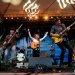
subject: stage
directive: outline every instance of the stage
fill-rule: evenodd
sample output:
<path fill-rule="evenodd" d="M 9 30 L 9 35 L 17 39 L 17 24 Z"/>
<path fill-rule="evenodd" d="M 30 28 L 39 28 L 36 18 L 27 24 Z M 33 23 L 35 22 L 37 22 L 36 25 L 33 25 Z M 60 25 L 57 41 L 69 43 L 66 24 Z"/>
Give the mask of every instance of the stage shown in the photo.
<path fill-rule="evenodd" d="M 25 73 L 0 73 L 0 75 L 75 75 L 75 73 L 29 73 L 31 74 Z"/>

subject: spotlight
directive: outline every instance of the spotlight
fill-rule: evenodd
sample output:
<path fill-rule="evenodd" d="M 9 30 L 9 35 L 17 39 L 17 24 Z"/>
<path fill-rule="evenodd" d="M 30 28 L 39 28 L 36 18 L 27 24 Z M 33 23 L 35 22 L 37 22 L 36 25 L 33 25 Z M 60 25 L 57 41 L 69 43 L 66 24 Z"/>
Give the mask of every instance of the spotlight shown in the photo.
<path fill-rule="evenodd" d="M 19 19 L 18 16 L 17 19 Z"/>
<path fill-rule="evenodd" d="M 13 17 L 10 18 L 13 20 Z"/>
<path fill-rule="evenodd" d="M 67 16 L 63 17 L 66 18 L 66 17 Z"/>
<path fill-rule="evenodd" d="M 72 18 L 72 16 L 69 17 Z"/>
<path fill-rule="evenodd" d="M 32 16 L 28 16 L 29 18 L 29 20 L 33 20 L 33 17 Z"/>
<path fill-rule="evenodd" d="M 47 21 L 49 20 L 49 18 L 46 14 L 46 16 L 44 16 L 44 20 Z"/>
<path fill-rule="evenodd" d="M 50 18 L 53 19 L 53 17 Z"/>
<path fill-rule="evenodd" d="M 56 18 L 59 19 L 58 15 Z"/>
<path fill-rule="evenodd" d="M 34 17 L 36 21 L 37 20 L 40 18 L 37 16 Z"/>
<path fill-rule="evenodd" d="M 26 15 L 24 18 L 26 19 Z"/>
<path fill-rule="evenodd" d="M 7 16 L 6 19 L 8 19 Z"/>

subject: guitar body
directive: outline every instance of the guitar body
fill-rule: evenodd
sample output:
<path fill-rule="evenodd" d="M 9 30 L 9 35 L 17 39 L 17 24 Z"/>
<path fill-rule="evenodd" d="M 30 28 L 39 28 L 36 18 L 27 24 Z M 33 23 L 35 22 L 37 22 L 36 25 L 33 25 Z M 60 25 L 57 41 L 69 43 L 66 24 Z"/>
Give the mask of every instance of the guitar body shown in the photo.
<path fill-rule="evenodd" d="M 2 48 L 4 49 L 2 50 L 6 50 L 8 46 L 9 48 L 10 44 L 9 43 L 5 43 L 7 44 L 4 44 Z"/>
<path fill-rule="evenodd" d="M 63 38 L 59 37 L 52 37 L 52 40 L 56 43 L 62 42 L 63 40 Z"/>
<path fill-rule="evenodd" d="M 30 47 L 33 49 L 37 49 L 35 48 L 39 47 L 39 43 L 37 42 L 31 42 Z"/>
<path fill-rule="evenodd" d="M 5 46 L 1 47 L 4 49 L 2 50 L 6 50 L 7 47 Z"/>

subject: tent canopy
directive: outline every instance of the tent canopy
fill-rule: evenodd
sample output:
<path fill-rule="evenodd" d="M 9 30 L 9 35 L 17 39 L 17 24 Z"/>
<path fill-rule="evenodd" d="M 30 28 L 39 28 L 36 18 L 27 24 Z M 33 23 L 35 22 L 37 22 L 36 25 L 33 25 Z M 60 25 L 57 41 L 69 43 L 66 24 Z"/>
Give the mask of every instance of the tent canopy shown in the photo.
<path fill-rule="evenodd" d="M 39 15 L 42 15 L 47 14 L 51 16 L 75 16 L 75 4 L 68 4 L 68 6 L 64 9 L 62 9 L 60 8 L 58 2 L 57 4 L 57 0 L 37 0 L 36 3 L 40 5 L 39 9 L 40 11 Z M 27 15 L 25 11 L 23 9 L 23 5 L 26 4 L 24 3 L 28 1 L 26 0 L 22 0 L 22 1 L 19 5 L 15 6 L 10 3 L 5 3 L 1 1 L 0 2 L 0 14 L 1 16 L 10 17 L 23 17 Z M 35 0 L 31 0 L 32 2 Z"/>

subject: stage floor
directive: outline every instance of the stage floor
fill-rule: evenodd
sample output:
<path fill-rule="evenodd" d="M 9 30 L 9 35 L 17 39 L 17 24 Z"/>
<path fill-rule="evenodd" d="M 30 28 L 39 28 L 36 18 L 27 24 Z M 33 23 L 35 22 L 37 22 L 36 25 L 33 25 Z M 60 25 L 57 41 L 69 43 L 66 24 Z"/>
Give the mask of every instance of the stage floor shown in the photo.
<path fill-rule="evenodd" d="M 0 73 L 0 75 L 75 75 L 75 73 L 36 73 L 38 74 L 34 73 L 29 74 L 25 73 Z"/>

